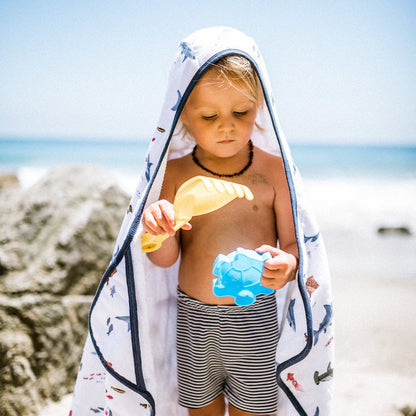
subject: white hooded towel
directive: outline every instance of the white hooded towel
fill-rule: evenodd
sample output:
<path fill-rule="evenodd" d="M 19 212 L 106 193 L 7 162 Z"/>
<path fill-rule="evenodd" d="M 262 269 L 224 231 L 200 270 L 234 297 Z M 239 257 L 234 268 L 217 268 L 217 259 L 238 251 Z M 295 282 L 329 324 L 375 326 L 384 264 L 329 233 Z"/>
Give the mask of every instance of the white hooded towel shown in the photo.
<path fill-rule="evenodd" d="M 250 60 L 257 72 L 263 89 L 265 104 L 258 114 L 258 123 L 263 128 L 254 130 L 252 140 L 255 146 L 282 158 L 290 192 L 300 259 L 297 279 L 276 292 L 279 313 L 280 337 L 276 358 L 276 375 L 278 382 L 279 416 L 299 415 L 326 416 L 331 414 L 333 359 L 333 336 L 331 287 L 324 244 L 316 223 L 304 198 L 300 174 L 292 160 L 289 148 L 279 125 L 268 76 L 260 52 L 252 39 L 236 30 L 224 26 L 197 31 L 180 43 L 170 73 L 167 91 L 158 126 L 149 147 L 145 165 L 135 193 L 132 198 L 120 230 L 112 260 L 101 281 L 91 307 L 89 321 L 89 331 L 75 388 L 71 416 L 104 415 L 117 416 L 142 415 L 175 416 L 186 415 L 186 410 L 177 405 L 176 358 L 175 346 L 176 334 L 176 306 L 177 264 L 167 269 L 161 269 L 153 265 L 141 251 L 140 237 L 142 233 L 141 218 L 144 209 L 159 198 L 167 160 L 185 155 L 192 150 L 193 143 L 178 134 L 179 116 L 193 87 L 212 63 L 228 54 L 239 54 Z"/>

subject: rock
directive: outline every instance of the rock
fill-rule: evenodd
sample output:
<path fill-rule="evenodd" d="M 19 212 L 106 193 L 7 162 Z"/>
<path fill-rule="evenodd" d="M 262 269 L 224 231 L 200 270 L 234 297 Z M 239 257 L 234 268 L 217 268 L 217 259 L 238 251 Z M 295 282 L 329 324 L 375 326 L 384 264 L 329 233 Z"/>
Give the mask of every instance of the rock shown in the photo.
<path fill-rule="evenodd" d="M 383 235 L 394 235 L 411 236 L 412 234 L 409 228 L 405 226 L 382 226 L 377 229 L 378 234 Z"/>
<path fill-rule="evenodd" d="M 128 203 L 128 199 L 108 173 L 98 168 L 86 166 L 58 168 L 34 186 L 15 194 L 0 206 L 0 292 L 9 293 L 45 292 L 59 294 L 94 294 L 97 286 L 97 280 L 108 264 L 120 223 Z"/>
<path fill-rule="evenodd" d="M 106 171 L 88 166 L 58 168 L 31 188 L 10 194 L 10 198 L 1 200 L 0 209 L 0 416 L 20 416 L 37 415 L 41 405 L 50 400 L 58 400 L 73 389 L 87 332 L 88 313 L 92 298 L 101 277 L 110 260 L 114 242 L 128 203 L 128 198 Z"/>
<path fill-rule="evenodd" d="M 58 400 L 70 391 L 73 386 L 86 334 L 88 313 L 89 308 L 92 298 L 88 296 L 70 296 L 58 297 L 45 294 L 40 295 L 36 294 L 13 298 L 1 294 L 0 299 L 0 415 L 11 416 L 37 415 L 39 406 L 47 400 Z"/>
<path fill-rule="evenodd" d="M 416 408 L 413 408 L 409 406 L 406 406 L 402 408 L 401 407 L 400 412 L 405 416 L 416 416 Z"/>

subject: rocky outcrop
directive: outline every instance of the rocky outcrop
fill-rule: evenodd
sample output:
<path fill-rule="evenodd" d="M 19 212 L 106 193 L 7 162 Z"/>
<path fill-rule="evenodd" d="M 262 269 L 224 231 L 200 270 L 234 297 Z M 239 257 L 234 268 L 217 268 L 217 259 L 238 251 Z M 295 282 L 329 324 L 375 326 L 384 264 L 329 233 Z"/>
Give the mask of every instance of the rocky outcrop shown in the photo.
<path fill-rule="evenodd" d="M 108 172 L 95 167 L 84 166 L 60 167 L 51 172 L 41 181 L 30 188 L 0 190 L 0 415 L 5 416 L 16 416 L 37 415 L 39 407 L 47 400 L 58 400 L 73 389 L 87 328 L 88 310 L 94 293 L 101 277 L 111 258 L 114 243 L 129 199 Z"/>
<path fill-rule="evenodd" d="M 406 236 L 410 236 L 413 234 L 412 233 L 409 227 L 405 226 L 379 226 L 377 230 L 378 234 L 383 235 L 391 235 Z"/>

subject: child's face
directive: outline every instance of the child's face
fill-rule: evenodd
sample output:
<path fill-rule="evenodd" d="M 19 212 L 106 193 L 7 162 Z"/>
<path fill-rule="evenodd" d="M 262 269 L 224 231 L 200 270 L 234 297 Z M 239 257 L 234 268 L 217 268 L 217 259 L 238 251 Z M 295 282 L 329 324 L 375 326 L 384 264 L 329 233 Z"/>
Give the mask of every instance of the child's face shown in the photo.
<path fill-rule="evenodd" d="M 204 74 L 191 93 L 182 113 L 182 122 L 200 147 L 206 151 L 218 157 L 231 157 L 240 151 L 247 143 L 251 137 L 257 113 L 257 105 L 243 92 L 230 85 L 226 80 L 222 81 L 215 72 L 211 70 Z"/>

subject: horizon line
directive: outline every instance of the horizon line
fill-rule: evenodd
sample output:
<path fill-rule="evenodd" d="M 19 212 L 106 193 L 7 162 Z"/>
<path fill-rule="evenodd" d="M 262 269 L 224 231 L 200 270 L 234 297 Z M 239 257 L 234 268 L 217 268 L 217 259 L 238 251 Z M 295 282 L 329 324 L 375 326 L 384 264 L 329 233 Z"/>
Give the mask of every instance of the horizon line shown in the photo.
<path fill-rule="evenodd" d="M 294 138 L 287 140 L 289 145 L 301 146 L 314 145 L 337 146 L 393 146 L 416 147 L 416 139 L 368 138 L 327 138 L 316 139 Z M 32 135 L 4 134 L 0 134 L 0 141 L 7 141 L 67 141 L 108 142 L 134 142 L 143 144 L 150 143 L 151 139 L 143 137 L 123 136 L 119 137 L 107 136 L 86 136 L 76 135 L 72 136 L 58 135 L 54 136 L 50 135 Z"/>

